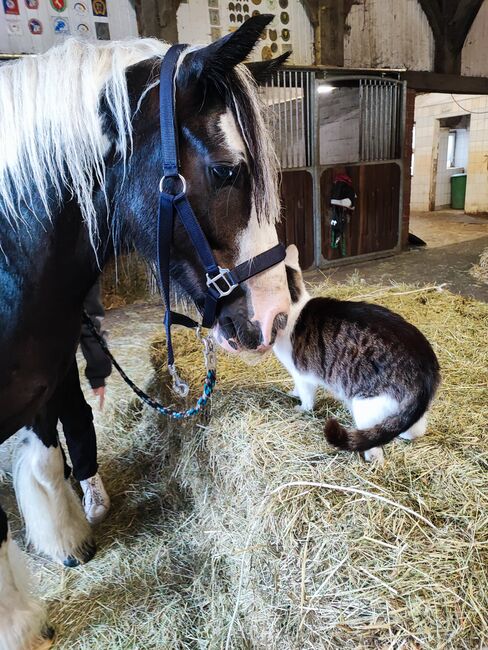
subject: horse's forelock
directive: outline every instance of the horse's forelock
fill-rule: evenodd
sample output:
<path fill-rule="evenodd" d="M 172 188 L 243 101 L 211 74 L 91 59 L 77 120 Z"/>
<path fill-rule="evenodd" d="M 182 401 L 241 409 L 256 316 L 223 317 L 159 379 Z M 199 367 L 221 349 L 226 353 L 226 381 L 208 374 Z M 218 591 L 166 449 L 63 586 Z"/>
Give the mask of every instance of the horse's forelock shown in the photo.
<path fill-rule="evenodd" d="M 194 69 L 199 57 L 192 57 L 202 46 L 190 46 L 182 54 L 178 63 L 178 75 L 184 85 L 197 81 L 194 89 L 205 94 L 207 85 L 214 86 L 231 113 L 245 145 L 252 181 L 254 207 L 259 221 L 276 222 L 280 217 L 280 205 L 278 187 L 278 161 L 263 116 L 265 108 L 260 98 L 257 85 L 247 66 L 240 64 L 223 71 L 220 66 L 207 69 L 203 78 L 199 76 L 201 72 L 198 66 Z"/>
<path fill-rule="evenodd" d="M 278 187 L 278 160 L 271 141 L 264 119 L 263 114 L 265 109 L 259 96 L 257 87 L 248 69 L 243 65 L 239 65 L 234 70 L 236 82 L 230 87 L 231 107 L 247 148 L 251 170 L 253 189 L 253 200 L 258 220 L 274 223 L 280 219 L 280 205 Z"/>

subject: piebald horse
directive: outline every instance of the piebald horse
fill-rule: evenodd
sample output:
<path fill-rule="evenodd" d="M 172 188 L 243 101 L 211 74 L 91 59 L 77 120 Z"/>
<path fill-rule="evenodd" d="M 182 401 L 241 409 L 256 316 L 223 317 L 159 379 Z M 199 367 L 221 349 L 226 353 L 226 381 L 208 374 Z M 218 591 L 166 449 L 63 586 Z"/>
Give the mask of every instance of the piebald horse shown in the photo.
<path fill-rule="evenodd" d="M 63 461 L 56 430 L 56 401 L 78 342 L 84 297 L 106 262 L 121 245 L 133 247 L 152 265 L 157 257 L 156 220 L 162 164 L 158 108 L 159 70 L 168 46 L 155 40 L 142 39 L 94 45 L 70 39 L 44 54 L 0 67 L 0 443 L 21 429 L 21 442 L 14 466 L 14 483 L 29 542 L 40 552 L 69 565 L 85 562 L 96 552 L 93 537 L 78 499 L 63 474 Z M 276 222 L 280 213 L 276 161 L 264 123 L 256 84 L 285 58 L 247 67 L 242 64 L 272 17 L 262 15 L 247 21 L 239 30 L 206 47 L 186 47 L 179 56 L 175 86 L 180 160 L 190 202 L 220 267 L 231 268 L 277 244 Z M 283 262 L 245 282 L 220 304 L 213 335 L 229 352 L 270 349 L 278 328 L 285 326 L 290 305 Z M 11 539 L 5 512 L 0 507 L 0 650 L 31 650 L 51 643 L 43 607 L 22 582 L 22 554 Z M 171 275 L 180 292 L 202 310 L 206 287 L 205 273 L 184 229 L 176 220 L 171 247 Z"/>

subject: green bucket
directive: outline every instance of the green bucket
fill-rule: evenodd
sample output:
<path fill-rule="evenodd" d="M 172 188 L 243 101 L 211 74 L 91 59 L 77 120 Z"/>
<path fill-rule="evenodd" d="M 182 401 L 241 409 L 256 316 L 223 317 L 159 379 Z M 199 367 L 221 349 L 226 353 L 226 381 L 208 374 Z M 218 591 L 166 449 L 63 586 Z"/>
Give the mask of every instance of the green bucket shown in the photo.
<path fill-rule="evenodd" d="M 463 173 L 459 174 L 455 174 L 451 176 L 451 208 L 456 209 L 464 209 L 465 205 L 466 184 L 467 180 L 467 174 Z"/>

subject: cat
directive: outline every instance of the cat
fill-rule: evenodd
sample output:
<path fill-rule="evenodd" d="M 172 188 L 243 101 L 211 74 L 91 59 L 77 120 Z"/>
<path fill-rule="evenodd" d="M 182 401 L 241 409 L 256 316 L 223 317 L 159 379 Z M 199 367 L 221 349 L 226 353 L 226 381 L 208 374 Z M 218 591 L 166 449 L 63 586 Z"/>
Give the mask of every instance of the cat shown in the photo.
<path fill-rule="evenodd" d="M 439 364 L 431 345 L 419 330 L 399 315 L 383 307 L 363 302 L 343 301 L 325 297 L 311 298 L 305 287 L 299 264 L 297 247 L 292 245 L 287 248 L 285 261 L 288 284 L 292 303 L 286 328 L 279 333 L 273 347 L 273 352 L 295 380 L 295 388 L 290 394 L 301 399 L 300 410 L 311 410 L 314 405 L 316 390 L 320 386 L 325 388 L 349 408 L 357 429 L 348 430 L 332 417 L 325 423 L 325 434 L 328 442 L 341 449 L 364 452 L 365 460 L 383 462 L 383 453 L 381 446 L 397 437 L 411 440 L 424 434 L 427 426 L 427 413 L 440 381 Z"/>

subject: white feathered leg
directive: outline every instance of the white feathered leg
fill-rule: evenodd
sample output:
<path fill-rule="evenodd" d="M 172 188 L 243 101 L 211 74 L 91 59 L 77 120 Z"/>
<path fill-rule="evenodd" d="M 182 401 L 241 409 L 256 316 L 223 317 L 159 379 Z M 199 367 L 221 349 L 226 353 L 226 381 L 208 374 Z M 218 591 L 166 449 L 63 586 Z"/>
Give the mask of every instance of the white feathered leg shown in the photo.
<path fill-rule="evenodd" d="M 68 566 L 75 566 L 92 558 L 96 549 L 91 529 L 86 519 L 79 499 L 69 483 L 64 477 L 64 463 L 59 445 L 46 447 L 31 429 L 24 429 L 21 433 L 21 440 L 14 458 L 14 485 L 19 506 L 25 521 L 27 538 L 37 550 Z"/>
<path fill-rule="evenodd" d="M 32 594 L 28 571 L 23 554 L 8 534 L 7 538 L 0 546 L 0 650 L 47 650 L 52 644 L 53 631 L 45 623 L 45 612 L 43 606 Z"/>

